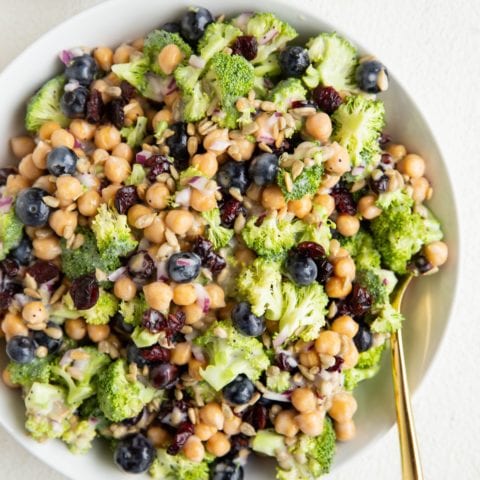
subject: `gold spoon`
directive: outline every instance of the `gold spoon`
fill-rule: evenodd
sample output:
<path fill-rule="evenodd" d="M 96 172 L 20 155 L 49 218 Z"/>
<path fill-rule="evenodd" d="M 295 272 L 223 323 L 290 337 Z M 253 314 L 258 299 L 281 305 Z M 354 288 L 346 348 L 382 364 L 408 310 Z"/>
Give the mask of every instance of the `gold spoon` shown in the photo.
<path fill-rule="evenodd" d="M 392 371 L 396 411 L 400 445 L 403 480 L 423 480 L 423 475 L 418 445 L 416 437 L 413 415 L 412 416 L 410 397 L 404 355 L 402 337 L 402 330 L 400 329 L 391 335 L 392 367 Z M 395 295 L 392 305 L 399 313 L 405 292 L 413 277 L 412 275 L 407 275 L 401 279 L 396 289 Z"/>

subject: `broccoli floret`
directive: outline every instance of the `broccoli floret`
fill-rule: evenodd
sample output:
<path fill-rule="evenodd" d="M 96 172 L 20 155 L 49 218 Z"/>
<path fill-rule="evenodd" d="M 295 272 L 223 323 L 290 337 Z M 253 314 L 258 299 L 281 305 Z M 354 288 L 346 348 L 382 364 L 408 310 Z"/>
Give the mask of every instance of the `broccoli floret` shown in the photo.
<path fill-rule="evenodd" d="M 284 436 L 279 434 L 272 430 L 258 430 L 256 434 L 253 439 L 252 446 L 253 451 L 269 456 L 274 457 L 280 452 L 286 450 L 285 440 Z"/>
<path fill-rule="evenodd" d="M 26 416 L 25 428 L 36 441 L 42 442 L 48 439 L 60 438 L 69 427 L 68 419 L 72 416 L 72 409 L 66 405 L 66 391 L 61 387 L 45 383 L 34 382 L 30 388 L 25 398 Z"/>
<path fill-rule="evenodd" d="M 194 340 L 195 344 L 204 348 L 208 356 L 209 362 L 208 366 L 200 372 L 202 378 L 210 384 L 215 390 L 219 391 L 226 385 L 235 379 L 239 374 L 243 373 L 252 381 L 257 381 L 263 371 L 267 369 L 270 363 L 261 342 L 255 338 L 242 335 L 227 321 L 213 323 L 208 330 Z M 218 331 L 222 331 L 222 337 L 217 336 Z"/>
<path fill-rule="evenodd" d="M 177 85 L 180 89 L 183 95 L 192 95 L 196 86 L 198 84 L 200 76 L 203 74 L 204 70 L 203 68 L 196 67 L 189 65 L 181 65 L 175 70 L 174 75 L 175 80 Z"/>
<path fill-rule="evenodd" d="M 110 363 L 110 359 L 108 355 L 100 352 L 94 347 L 83 347 L 67 351 L 63 356 L 60 361 L 51 367 L 51 371 L 54 378 L 64 383 L 67 388 L 67 403 L 70 405 L 78 405 L 86 399 L 95 394 L 96 388 L 93 381 L 94 377 L 99 374 L 104 367 Z"/>
<path fill-rule="evenodd" d="M 35 358 L 32 362 L 25 364 L 21 364 L 14 362 L 10 362 L 7 367 L 10 378 L 13 384 L 20 385 L 25 388 L 29 388 L 34 382 L 43 383 L 48 383 L 50 379 L 51 369 L 51 359 L 47 357 L 45 358 Z"/>
<path fill-rule="evenodd" d="M 196 401 L 196 399 L 201 399 L 205 405 L 206 404 L 216 400 L 218 396 L 218 392 L 210 386 L 210 384 L 205 381 L 200 381 L 190 386 L 185 389 L 189 396 Z"/>
<path fill-rule="evenodd" d="M 267 372 L 266 381 L 266 385 L 268 390 L 279 393 L 283 393 L 291 388 L 291 374 L 286 371 L 282 371 L 278 373 L 270 376 Z"/>
<path fill-rule="evenodd" d="M 373 170 L 380 160 L 381 152 L 378 140 L 384 125 L 384 117 L 385 111 L 383 102 L 360 95 L 349 96 L 332 115 L 333 130 L 332 135 L 332 141 L 336 141 L 346 148 L 349 154 L 353 167 L 360 171 L 351 177 L 354 181 L 365 177 Z"/>
<path fill-rule="evenodd" d="M 292 247 L 296 242 L 297 234 L 301 233 L 303 226 L 302 222 L 293 222 L 285 218 L 279 220 L 276 216 L 270 215 L 263 219 L 260 225 L 256 225 L 259 223 L 259 217 L 254 217 L 250 218 L 242 231 L 242 237 L 248 247 L 254 250 L 257 254 L 270 257 L 279 256 Z"/>
<path fill-rule="evenodd" d="M 285 112 L 292 107 L 292 102 L 306 99 L 307 91 L 300 80 L 295 78 L 289 78 L 281 81 L 272 89 L 269 96 L 271 101 L 276 105 L 278 111 Z"/>
<path fill-rule="evenodd" d="M 27 106 L 25 121 L 25 126 L 28 131 L 33 132 L 37 132 L 43 124 L 49 121 L 54 121 L 64 128 L 68 125 L 70 120 L 64 115 L 61 109 L 60 102 L 64 90 L 64 86 L 66 81 L 64 76 L 60 75 L 50 80 L 42 86 L 36 94 L 32 97 Z"/>
<path fill-rule="evenodd" d="M 97 380 L 99 387 L 97 393 L 98 402 L 102 411 L 108 419 L 114 422 L 119 422 L 125 419 L 134 417 L 139 414 L 143 407 L 153 399 L 155 395 L 155 389 L 145 386 L 137 380 L 134 380 L 127 377 L 128 372 L 126 362 L 122 359 L 118 359 L 101 372 Z"/>
<path fill-rule="evenodd" d="M 138 243 L 133 236 L 127 222 L 126 215 L 119 214 L 115 209 L 108 208 L 106 204 L 102 204 L 99 208 L 97 213 L 91 225 L 91 228 L 96 238 L 97 246 L 101 255 L 102 260 L 111 265 L 119 257 L 126 256 L 135 249 Z"/>
<path fill-rule="evenodd" d="M 217 207 L 207 212 L 203 212 L 202 216 L 207 223 L 208 227 L 206 234 L 207 239 L 213 244 L 213 248 L 217 250 L 227 245 L 233 237 L 234 233 L 233 229 L 229 229 L 225 227 L 221 226 L 220 210 Z"/>
<path fill-rule="evenodd" d="M 279 320 L 282 310 L 282 298 L 281 283 L 282 279 L 281 270 L 281 263 L 261 258 L 256 258 L 253 263 L 242 270 L 237 280 L 237 289 L 240 296 L 251 304 L 252 311 L 255 315 L 260 316 L 264 315 L 268 320 Z"/>
<path fill-rule="evenodd" d="M 288 42 L 296 38 L 298 34 L 292 26 L 281 20 L 272 13 L 264 13 L 260 12 L 254 14 L 247 22 L 245 34 L 255 36 L 259 44 L 257 55 L 252 61 L 253 64 L 262 64 L 272 53 L 283 49 Z"/>
<path fill-rule="evenodd" d="M 8 212 L 0 213 L 0 260 L 3 260 L 11 249 L 15 248 L 21 242 L 23 231 L 23 225 L 19 218 L 16 215 L 12 207 Z"/>
<path fill-rule="evenodd" d="M 372 298 L 373 306 L 382 305 L 389 303 L 389 296 L 396 283 L 396 279 L 393 275 L 393 285 L 383 281 L 387 279 L 380 272 L 390 272 L 377 269 L 372 269 L 368 270 L 356 270 L 355 282 L 367 289 Z"/>
<path fill-rule="evenodd" d="M 163 120 L 156 124 L 154 132 L 154 136 L 158 143 L 159 142 L 163 139 L 163 138 L 165 131 L 168 129 L 169 125 L 167 121 Z"/>
<path fill-rule="evenodd" d="M 379 364 L 381 360 L 383 353 L 385 349 L 385 344 L 384 344 L 371 348 L 364 352 L 360 353 L 357 364 L 355 368 L 365 369 L 370 368 Z"/>
<path fill-rule="evenodd" d="M 194 462 L 188 459 L 181 453 L 174 455 L 169 455 L 165 449 L 157 449 L 157 456 L 149 470 L 149 474 L 156 480 L 209 480 L 209 468 L 208 464 L 211 459 L 210 455 L 201 462 Z"/>
<path fill-rule="evenodd" d="M 389 304 L 384 304 L 381 308 L 377 309 L 376 316 L 371 323 L 370 326 L 371 331 L 375 333 L 391 333 L 399 329 L 404 319 L 403 315 L 392 307 L 393 306 Z"/>
<path fill-rule="evenodd" d="M 283 304 L 283 310 L 279 322 L 279 330 L 273 341 L 274 347 L 279 347 L 298 338 L 307 341 L 313 340 L 318 337 L 320 328 L 324 326 L 325 322 L 326 307 L 328 303 L 328 298 L 320 284 L 316 283 L 306 286 L 297 286 L 292 283 L 287 281 L 282 284 Z"/>
<path fill-rule="evenodd" d="M 144 348 L 149 347 L 157 343 L 160 338 L 161 333 L 151 333 L 148 329 L 143 328 L 139 325 L 137 325 L 131 335 L 132 340 L 138 348 Z"/>
<path fill-rule="evenodd" d="M 155 30 L 150 33 L 147 36 L 144 43 L 143 54 L 149 59 L 152 71 L 162 75 L 168 75 L 172 72 L 163 72 L 157 60 L 158 55 L 167 45 L 174 44 L 179 48 L 183 55 L 184 59 L 188 59 L 192 52 L 191 48 L 181 37 L 178 33 L 174 33 L 163 30 Z"/>
<path fill-rule="evenodd" d="M 182 98 L 183 104 L 183 112 L 184 120 L 188 122 L 194 122 L 198 121 L 202 119 L 206 116 L 207 110 L 210 103 L 210 99 L 208 95 L 202 90 L 201 86 L 198 82 L 193 88 L 192 93 L 184 93 Z"/>
<path fill-rule="evenodd" d="M 423 243 L 427 244 L 432 242 L 441 240 L 443 237 L 443 232 L 441 228 L 441 224 L 439 220 L 435 217 L 431 210 L 424 206 L 422 208 L 419 212 L 420 216 L 422 217 L 425 229 L 425 235 L 424 233 Z"/>
<path fill-rule="evenodd" d="M 137 118 L 136 124 L 134 126 L 126 127 L 122 128 L 120 133 L 123 138 L 125 138 L 128 145 L 133 148 L 141 146 L 146 135 L 147 129 L 148 119 L 142 116 Z"/>
<path fill-rule="evenodd" d="M 304 228 L 301 236 L 298 242 L 313 242 L 322 246 L 327 254 L 329 253 L 330 243 L 332 236 L 332 229 L 336 226 L 326 215 L 325 209 L 319 205 L 314 205 L 312 211 L 320 218 L 319 222 L 310 224 L 304 223 Z"/>
<path fill-rule="evenodd" d="M 307 69 L 303 79 L 306 85 L 311 89 L 315 88 L 319 83 L 326 86 L 331 86 L 338 90 L 352 90 L 355 84 L 355 80 L 354 76 L 358 60 L 356 48 L 349 42 L 335 33 L 322 33 L 315 38 L 311 38 L 307 44 L 309 56 L 311 64 Z"/>
<path fill-rule="evenodd" d="M 129 175 L 125 181 L 125 185 L 133 185 L 137 186 L 141 184 L 145 181 L 146 176 L 146 172 L 144 167 L 138 163 L 134 163 L 132 169 L 131 174 Z"/>
<path fill-rule="evenodd" d="M 222 51 L 232 43 L 238 36 L 242 35 L 242 31 L 234 26 L 226 23 L 213 22 L 208 25 L 198 44 L 198 51 L 203 60 L 207 62 L 217 53 Z"/>
<path fill-rule="evenodd" d="M 128 63 L 116 64 L 112 66 L 112 72 L 122 80 L 124 80 L 137 89 L 140 93 L 144 94 L 147 89 L 147 80 L 146 75 L 150 68 L 150 63 L 147 57 L 142 56 Z"/>
<path fill-rule="evenodd" d="M 119 307 L 119 312 L 123 317 L 124 321 L 129 324 L 136 326 L 140 324 L 142 319 L 143 313 L 149 308 L 148 307 L 143 292 L 130 301 L 121 300 Z"/>
<path fill-rule="evenodd" d="M 372 236 L 364 230 L 360 229 L 357 234 L 351 237 L 346 237 L 341 239 L 342 247 L 347 250 L 355 261 L 356 266 L 358 270 L 363 270 L 376 269 L 380 268 L 381 260 L 380 254 L 374 245 L 374 242 Z"/>
<path fill-rule="evenodd" d="M 374 377 L 378 372 L 380 368 L 380 363 L 385 346 L 385 343 L 379 346 L 370 348 L 370 349 L 364 352 L 360 353 L 357 365 L 353 368 L 349 369 L 344 372 L 344 385 L 345 389 L 351 391 L 355 389 L 358 384 L 364 380 Z"/>
<path fill-rule="evenodd" d="M 92 443 L 97 435 L 97 422 L 93 420 L 80 420 L 76 417 L 73 417 L 70 422 L 68 429 L 64 433 L 61 438 L 63 442 L 67 445 L 70 451 L 74 454 L 86 454 L 92 447 Z"/>
<path fill-rule="evenodd" d="M 293 200 L 297 200 L 301 198 L 315 194 L 320 184 L 322 175 L 324 170 L 322 165 L 314 165 L 303 169 L 303 170 L 298 177 L 290 183 L 286 182 L 285 178 L 287 174 L 292 178 L 291 175 L 290 168 L 280 168 L 277 174 L 277 183 L 281 189 L 284 196 L 287 201 Z"/>
<path fill-rule="evenodd" d="M 277 467 L 277 480 L 317 480 L 320 476 L 329 473 L 336 450 L 336 437 L 331 420 L 327 417 L 324 423 L 324 428 L 322 434 L 316 437 L 307 436 L 303 434 L 299 436 L 293 446 L 289 447 L 289 452 L 293 457 L 297 454 L 306 459 L 306 463 L 295 462 L 291 469 L 287 470 Z"/>

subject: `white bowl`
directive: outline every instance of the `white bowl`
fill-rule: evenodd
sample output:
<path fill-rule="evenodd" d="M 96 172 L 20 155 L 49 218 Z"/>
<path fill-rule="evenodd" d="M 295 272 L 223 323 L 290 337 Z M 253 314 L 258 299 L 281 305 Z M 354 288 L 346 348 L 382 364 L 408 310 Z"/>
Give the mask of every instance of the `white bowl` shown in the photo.
<path fill-rule="evenodd" d="M 439 274 L 416 281 L 409 291 L 405 306 L 407 321 L 404 328 L 405 345 L 411 391 L 417 389 L 431 364 L 445 331 L 454 300 L 458 276 L 458 256 L 459 236 L 455 202 L 446 164 L 426 121 L 413 101 L 390 72 L 390 89 L 382 97 L 386 104 L 387 118 L 387 130 L 396 142 L 405 144 L 409 150 L 421 154 L 427 161 L 427 175 L 432 182 L 436 193 L 430 204 L 443 223 L 451 254 L 448 262 Z M 52 30 L 37 41 L 4 70 L 0 77 L 0 104 L 2 108 L 0 119 L 0 158 L 3 166 L 14 162 L 8 146 L 8 138 L 23 133 L 23 119 L 26 100 L 41 84 L 61 69 L 57 54 L 64 48 L 79 46 L 117 45 L 126 40 L 132 40 L 167 21 L 177 19 L 193 1 L 177 0 L 166 7 L 157 0 L 110 0 L 74 17 Z M 41 445 L 27 437 L 23 428 L 24 408 L 17 391 L 10 390 L 0 383 L 0 422 L 18 442 L 44 462 L 72 479 L 89 480 L 108 478 L 112 480 L 132 478 L 116 469 L 106 448 L 99 445 L 86 456 L 72 456 L 60 442 L 51 442 Z M 391 428 L 395 421 L 388 355 L 385 355 L 382 372 L 375 378 L 361 386 L 357 392 L 359 407 L 356 417 L 358 436 L 354 441 L 339 446 L 335 464 L 340 465 L 382 436 Z M 275 13 L 292 24 L 305 37 L 336 29 L 320 19 L 320 13 L 311 10 L 312 5 L 304 0 L 265 0 L 260 4 L 252 0 L 231 0 L 227 3 L 216 0 L 201 0 L 197 3 L 209 8 L 214 14 L 224 13 L 228 15 L 259 9 Z M 247 470 L 246 478 L 265 480 L 274 478 L 273 469 L 265 468 L 266 460 L 257 460 Z M 371 45 L 368 51 L 375 52 L 375 45 Z M 359 45 L 356 39 L 351 38 L 354 44 Z"/>

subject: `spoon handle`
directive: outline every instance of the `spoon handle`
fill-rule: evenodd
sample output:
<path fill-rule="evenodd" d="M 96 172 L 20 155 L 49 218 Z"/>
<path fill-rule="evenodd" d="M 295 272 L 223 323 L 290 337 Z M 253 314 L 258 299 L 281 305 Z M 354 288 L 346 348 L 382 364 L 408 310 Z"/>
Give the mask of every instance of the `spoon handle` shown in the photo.
<path fill-rule="evenodd" d="M 413 417 L 412 413 L 404 355 L 401 329 L 391 335 L 392 367 L 392 371 L 396 411 L 398 429 L 401 452 L 401 459 L 403 476 L 403 480 L 423 480 L 423 475 L 418 445 L 416 437 Z"/>

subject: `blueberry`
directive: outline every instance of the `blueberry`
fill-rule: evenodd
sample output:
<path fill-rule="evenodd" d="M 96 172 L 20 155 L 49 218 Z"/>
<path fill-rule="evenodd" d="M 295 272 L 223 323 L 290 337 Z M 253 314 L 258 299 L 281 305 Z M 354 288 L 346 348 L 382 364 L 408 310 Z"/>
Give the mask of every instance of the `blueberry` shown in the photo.
<path fill-rule="evenodd" d="M 17 246 L 10 253 L 20 264 L 25 266 L 29 264 L 33 259 L 33 248 L 32 243 L 29 237 L 25 235 Z"/>
<path fill-rule="evenodd" d="M 175 22 L 167 22 L 160 27 L 161 30 L 172 33 L 180 33 L 181 29 L 180 24 Z"/>
<path fill-rule="evenodd" d="M 189 43 L 196 44 L 203 34 L 207 26 L 214 21 L 212 14 L 205 8 L 199 7 L 197 8 L 193 8 L 184 15 L 181 20 L 181 34 Z"/>
<path fill-rule="evenodd" d="M 84 55 L 75 57 L 68 65 L 65 70 L 65 77 L 69 80 L 74 80 L 85 86 L 89 86 L 92 81 L 93 81 L 98 69 L 97 65 L 94 59 L 91 55 L 86 54 Z"/>
<path fill-rule="evenodd" d="M 179 170 L 183 170 L 188 167 L 189 154 L 187 148 L 188 134 L 187 136 L 186 124 L 182 122 L 177 122 L 168 128 L 175 133 L 167 138 L 166 143 L 169 148 L 169 153 L 174 159 L 174 166 Z"/>
<path fill-rule="evenodd" d="M 252 161 L 249 168 L 249 175 L 255 184 L 261 186 L 274 183 L 277 175 L 279 159 L 276 155 L 269 153 L 264 153 L 255 157 Z"/>
<path fill-rule="evenodd" d="M 33 188 L 29 188 L 22 191 L 18 194 L 15 205 L 15 212 L 22 223 L 28 226 L 42 226 L 47 223 L 51 211 L 50 207 L 43 202 L 43 198 L 49 194 L 46 191 L 35 187 Z"/>
<path fill-rule="evenodd" d="M 133 343 L 131 343 L 127 345 L 126 351 L 128 363 L 133 363 L 137 364 L 137 366 L 141 368 L 148 364 L 149 363 L 141 354 L 141 350 Z"/>
<path fill-rule="evenodd" d="M 168 261 L 167 268 L 168 274 L 171 280 L 177 283 L 187 283 L 195 279 L 199 274 L 201 266 L 201 259 L 197 254 L 189 252 L 179 252 L 181 253 L 176 253 L 171 256 Z"/>
<path fill-rule="evenodd" d="M 24 336 L 14 336 L 7 342 L 6 351 L 9 358 L 13 361 L 21 364 L 25 364 L 29 363 L 33 361 L 35 357 L 35 351 L 36 347 L 35 343 L 32 338 Z"/>
<path fill-rule="evenodd" d="M 256 316 L 252 313 L 250 304 L 246 302 L 240 302 L 232 309 L 232 321 L 234 326 L 238 331 L 247 336 L 257 337 L 263 333 L 266 327 L 264 318 Z"/>
<path fill-rule="evenodd" d="M 114 452 L 114 461 L 116 465 L 126 472 L 131 473 L 144 473 L 152 464 L 156 454 L 155 449 L 150 440 L 141 434 L 135 434 L 126 437 L 119 441 Z"/>
<path fill-rule="evenodd" d="M 280 65 L 283 73 L 285 77 L 300 77 L 304 74 L 310 63 L 309 56 L 307 50 L 299 46 L 292 46 L 284 49 L 280 54 Z"/>
<path fill-rule="evenodd" d="M 247 167 L 244 162 L 237 162 L 233 160 L 230 160 L 222 164 L 217 174 L 217 181 L 220 186 L 227 191 L 231 188 L 236 188 L 243 194 L 247 190 L 249 183 L 247 172 Z"/>
<path fill-rule="evenodd" d="M 79 87 L 75 89 L 76 90 L 65 92 L 61 99 L 61 108 L 63 112 L 67 117 L 72 118 L 84 118 L 85 116 L 87 102 L 89 95 L 89 90 L 85 87 Z"/>
<path fill-rule="evenodd" d="M 373 342 L 373 338 L 371 333 L 369 327 L 363 324 L 359 324 L 359 329 L 357 333 L 353 339 L 358 351 L 361 353 L 367 350 L 371 347 Z"/>
<path fill-rule="evenodd" d="M 232 404 L 241 405 L 245 404 L 249 402 L 253 396 L 255 389 L 254 385 L 245 374 L 239 374 L 233 381 L 226 385 L 223 389 L 223 395 L 226 400 Z"/>
<path fill-rule="evenodd" d="M 74 151 L 67 147 L 61 146 L 62 147 L 57 147 L 50 151 L 47 157 L 47 168 L 50 173 L 55 176 L 65 175 L 63 174 L 71 175 L 75 174 L 78 157 Z"/>
<path fill-rule="evenodd" d="M 387 89 L 388 87 L 388 73 L 384 65 L 377 61 L 368 61 L 362 63 L 357 67 L 356 74 L 356 79 L 358 87 L 362 90 L 369 93 L 378 93 Z M 381 76 L 382 76 L 384 81 L 383 82 Z"/>
<path fill-rule="evenodd" d="M 285 265 L 288 275 L 296 284 L 304 286 L 308 285 L 315 281 L 317 277 L 318 271 L 317 265 L 313 259 L 303 255 L 293 254 L 287 258 Z"/>
<path fill-rule="evenodd" d="M 117 312 L 113 317 L 112 322 L 113 329 L 119 334 L 123 336 L 127 336 L 133 333 L 135 326 L 126 322 L 125 321 L 123 316 L 121 313 Z"/>
<path fill-rule="evenodd" d="M 238 464 L 231 459 L 227 458 L 223 458 L 218 460 L 213 463 L 211 468 L 210 475 L 210 480 L 243 480 L 244 474 L 243 467 Z"/>
<path fill-rule="evenodd" d="M 34 341 L 37 346 L 42 346 L 47 348 L 49 354 L 53 354 L 57 353 L 60 349 L 62 345 L 63 341 L 62 337 L 63 335 L 61 328 L 54 324 L 49 322 L 48 329 L 54 329 L 58 330 L 59 336 L 61 338 L 54 338 L 50 336 L 43 331 L 34 331 L 32 335 Z"/>

